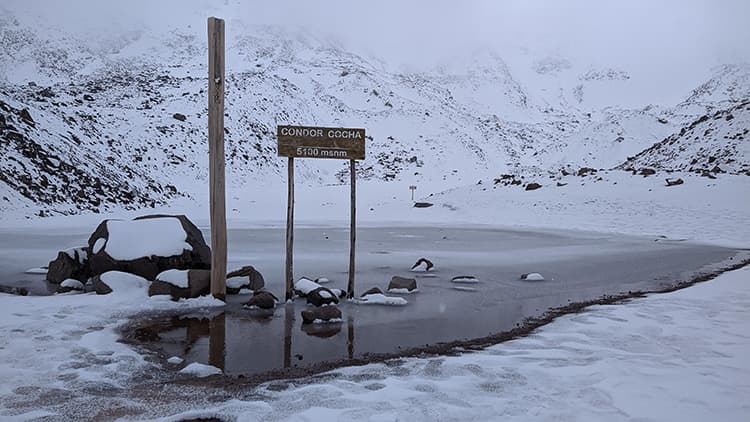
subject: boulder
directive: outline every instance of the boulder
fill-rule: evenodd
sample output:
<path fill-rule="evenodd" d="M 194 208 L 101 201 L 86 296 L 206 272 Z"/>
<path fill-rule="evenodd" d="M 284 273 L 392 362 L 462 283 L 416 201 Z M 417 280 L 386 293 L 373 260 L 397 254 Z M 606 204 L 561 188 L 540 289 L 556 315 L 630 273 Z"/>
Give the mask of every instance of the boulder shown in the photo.
<path fill-rule="evenodd" d="M 267 291 L 263 290 L 258 290 L 260 291 L 255 291 L 253 297 L 249 301 L 245 303 L 244 307 L 256 307 L 262 309 L 274 309 L 278 300 L 273 294 Z"/>
<path fill-rule="evenodd" d="M 526 191 L 529 191 L 538 189 L 542 187 L 543 186 L 538 183 L 534 182 L 530 183 L 528 183 L 525 188 Z"/>
<path fill-rule="evenodd" d="M 148 296 L 165 295 L 170 295 L 174 301 L 183 298 L 196 298 L 210 293 L 210 270 L 200 270 L 192 269 L 190 270 L 169 270 L 157 275 L 149 287 L 148 292 Z"/>
<path fill-rule="evenodd" d="M 138 275 L 149 280 L 154 280 L 159 273 L 171 269 L 185 270 L 190 269 L 210 269 L 211 252 L 199 229 L 184 215 L 150 215 L 139 217 L 131 221 L 113 220 L 106 220 L 101 223 L 90 237 L 88 243 L 89 256 L 88 263 L 89 275 L 93 276 L 114 270 Z"/>
<path fill-rule="evenodd" d="M 432 207 L 433 205 L 432 203 L 426 202 L 415 202 L 413 206 L 413 207 L 420 208 L 425 208 Z"/>
<path fill-rule="evenodd" d="M 50 282 L 55 284 L 59 284 L 67 279 L 73 279 L 84 282 L 89 278 L 88 255 L 88 248 L 84 246 L 65 250 L 59 252 L 57 258 L 49 263 L 46 279 Z"/>
<path fill-rule="evenodd" d="M 400 289 L 404 289 L 408 291 L 412 291 L 417 289 L 417 284 L 415 279 L 411 278 L 405 278 L 397 276 L 393 276 L 388 286 L 387 290 Z"/>
<path fill-rule="evenodd" d="M 523 280 L 530 281 L 543 281 L 545 280 L 543 276 L 539 273 L 524 273 L 526 274 L 522 274 L 520 278 Z"/>
<path fill-rule="evenodd" d="M 249 289 L 255 291 L 263 289 L 265 285 L 264 279 L 261 273 L 252 266 L 245 266 L 237 270 L 233 271 L 227 274 L 227 278 L 226 285 L 228 294 L 237 294 L 242 289 Z"/>
<path fill-rule="evenodd" d="M 174 113 L 173 116 L 173 118 L 179 121 L 185 122 L 184 121 L 186 120 L 186 116 L 184 114 L 178 113 Z"/>
<path fill-rule="evenodd" d="M 331 305 L 331 306 L 318 307 L 304 310 L 301 313 L 303 324 L 309 324 L 317 321 L 324 322 L 341 319 L 342 314 L 340 310 L 335 306 Z"/>
<path fill-rule="evenodd" d="M 425 266 L 424 271 L 428 271 L 434 267 L 433 263 L 430 260 L 426 258 L 421 258 L 416 261 L 416 262 L 411 268 L 411 270 L 417 270 L 423 263 Z"/>
<path fill-rule="evenodd" d="M 671 179 L 667 178 L 666 181 L 666 185 L 667 187 L 672 186 L 680 185 L 684 183 L 683 179 L 679 178 L 675 179 Z"/>
<path fill-rule="evenodd" d="M 373 287 L 362 294 L 360 297 L 364 297 L 368 295 L 377 294 L 381 294 L 382 296 L 383 292 L 377 287 Z"/>
<path fill-rule="evenodd" d="M 294 292 L 300 297 L 305 297 L 311 292 L 317 289 L 323 287 L 317 283 L 316 283 L 307 277 L 301 277 L 294 285 Z"/>
<path fill-rule="evenodd" d="M 324 287 L 320 287 L 308 293 L 306 297 L 308 303 L 318 307 L 326 305 L 337 304 L 339 303 L 339 299 L 335 293 L 329 289 Z"/>
<path fill-rule="evenodd" d="M 0 285 L 0 293 L 10 294 L 23 296 L 27 296 L 29 293 L 28 289 L 22 287 L 8 286 Z"/>
<path fill-rule="evenodd" d="M 644 176 L 654 175 L 656 172 L 656 170 L 649 168 L 641 168 L 639 172 L 639 174 Z"/>
<path fill-rule="evenodd" d="M 348 292 L 346 290 L 334 288 L 332 288 L 329 290 L 339 297 L 340 298 L 344 298 L 346 297 Z"/>

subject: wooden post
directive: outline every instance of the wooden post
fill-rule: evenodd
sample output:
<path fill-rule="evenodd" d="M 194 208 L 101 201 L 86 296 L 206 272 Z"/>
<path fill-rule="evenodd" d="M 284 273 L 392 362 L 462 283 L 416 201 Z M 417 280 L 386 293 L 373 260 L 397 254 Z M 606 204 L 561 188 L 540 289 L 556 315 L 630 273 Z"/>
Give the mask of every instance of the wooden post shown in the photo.
<path fill-rule="evenodd" d="M 224 20 L 211 17 L 208 21 L 208 110 L 209 164 L 211 247 L 212 251 L 211 260 L 211 292 L 214 297 L 225 301 L 226 291 L 227 244 L 225 200 L 225 166 L 224 143 L 224 110 L 225 52 Z"/>
<path fill-rule="evenodd" d="M 355 267 L 355 251 L 356 229 L 356 179 L 355 160 L 350 160 L 351 185 L 350 212 L 350 247 L 348 285 L 347 290 L 349 299 L 354 297 Z"/>
<path fill-rule="evenodd" d="M 287 217 L 286 240 L 286 270 L 285 297 L 287 301 L 292 298 L 293 286 L 293 232 L 294 210 L 294 161 L 293 157 L 288 157 L 288 196 Z"/>

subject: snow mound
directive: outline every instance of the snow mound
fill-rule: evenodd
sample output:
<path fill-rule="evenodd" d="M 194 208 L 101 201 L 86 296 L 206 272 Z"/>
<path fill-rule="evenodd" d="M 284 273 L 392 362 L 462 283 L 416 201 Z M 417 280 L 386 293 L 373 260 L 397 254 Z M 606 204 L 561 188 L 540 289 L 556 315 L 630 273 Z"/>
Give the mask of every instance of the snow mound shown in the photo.
<path fill-rule="evenodd" d="M 91 251 L 95 254 L 100 252 L 104 247 L 106 243 L 106 239 L 104 238 L 98 238 L 95 242 Z"/>
<path fill-rule="evenodd" d="M 404 288 L 391 288 L 393 289 L 388 289 L 388 292 L 394 294 L 411 294 L 416 293 L 420 290 L 419 289 L 415 289 L 411 290 Z"/>
<path fill-rule="evenodd" d="M 173 356 L 168 359 L 167 360 L 168 363 L 176 365 L 181 364 L 184 360 L 184 359 L 177 356 Z"/>
<path fill-rule="evenodd" d="M 398 297 L 391 297 L 383 295 L 384 294 L 375 293 L 373 294 L 369 294 L 363 297 L 356 299 L 352 299 L 351 301 L 356 304 L 369 304 L 376 305 L 399 306 L 403 306 L 409 303 L 404 298 Z"/>
<path fill-rule="evenodd" d="M 109 286 L 113 292 L 112 294 L 138 297 L 142 296 L 147 297 L 147 289 L 150 283 L 148 280 L 137 275 L 116 271 L 110 271 L 100 275 L 100 280 Z"/>
<path fill-rule="evenodd" d="M 522 281 L 523 280 L 530 281 L 544 281 L 545 279 L 541 274 L 537 273 L 529 273 L 521 276 Z"/>
<path fill-rule="evenodd" d="M 222 374 L 222 370 L 216 367 L 195 362 L 178 371 L 182 374 L 189 375 L 201 378 L 219 374 Z"/>
<path fill-rule="evenodd" d="M 62 287 L 68 288 L 76 290 L 84 290 L 84 284 L 78 280 L 72 279 L 66 279 L 59 285 Z"/>
<path fill-rule="evenodd" d="M 187 235 L 179 219 L 175 218 L 154 218 L 127 221 L 119 220 L 107 220 L 107 228 L 109 237 L 104 248 L 108 255 L 117 260 L 127 261 L 149 256 L 161 256 L 168 257 L 182 254 L 184 250 L 191 251 L 193 247 L 186 242 Z M 148 245 L 148 251 L 144 252 L 143 245 Z"/>
<path fill-rule="evenodd" d="M 180 270 L 172 269 L 164 271 L 157 275 L 156 279 L 170 284 L 180 288 L 189 288 L 188 279 L 188 270 Z"/>
<path fill-rule="evenodd" d="M 319 284 L 305 277 L 301 277 L 294 285 L 294 289 L 304 295 L 306 295 L 315 290 L 321 287 Z"/>

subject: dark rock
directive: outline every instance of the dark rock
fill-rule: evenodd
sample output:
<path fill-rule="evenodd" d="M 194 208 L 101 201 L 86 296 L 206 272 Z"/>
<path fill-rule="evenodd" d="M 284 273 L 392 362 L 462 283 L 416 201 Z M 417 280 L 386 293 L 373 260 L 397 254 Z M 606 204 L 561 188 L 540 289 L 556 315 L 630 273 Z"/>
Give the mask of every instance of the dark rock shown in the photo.
<path fill-rule="evenodd" d="M 577 175 L 582 177 L 588 175 L 590 172 L 590 174 L 594 174 L 598 171 L 596 169 L 587 167 L 582 167 L 578 170 Z"/>
<path fill-rule="evenodd" d="M 26 288 L 0 285 L 0 293 L 10 294 L 23 296 L 27 296 L 29 292 Z"/>
<path fill-rule="evenodd" d="M 83 97 L 84 100 L 89 101 L 94 101 L 94 97 L 89 94 L 84 94 Z"/>
<path fill-rule="evenodd" d="M 211 258 L 210 248 L 206 245 L 201 232 L 185 215 L 150 215 L 137 218 L 132 221 L 151 219 L 174 218 L 179 220 L 186 234 L 186 241 L 193 249 L 189 251 L 184 249 L 181 254 L 167 257 L 149 255 L 149 244 L 137 245 L 143 248 L 143 257 L 131 260 L 118 260 L 110 256 L 107 252 L 106 245 L 96 252 L 94 246 L 97 240 L 101 238 L 108 240 L 109 234 L 107 227 L 108 219 L 102 222 L 90 237 L 88 250 L 93 251 L 88 260 L 89 276 L 97 275 L 114 270 L 138 275 L 149 280 L 154 280 L 157 275 L 165 270 L 174 269 L 184 270 L 191 269 L 209 269 Z"/>
<path fill-rule="evenodd" d="M 538 183 L 533 182 L 528 184 L 527 184 L 525 188 L 526 191 L 529 191 L 538 189 L 542 187 L 543 186 Z"/>
<path fill-rule="evenodd" d="M 414 265 L 410 268 L 413 270 L 420 266 L 421 264 L 425 264 L 426 266 L 425 271 L 428 271 L 434 267 L 433 263 L 428 259 L 423 257 L 423 258 L 418 259 Z"/>
<path fill-rule="evenodd" d="M 641 168 L 639 172 L 640 175 L 647 176 L 652 175 L 656 173 L 656 170 L 649 168 Z"/>
<path fill-rule="evenodd" d="M 20 112 L 19 115 L 25 122 L 30 124 L 33 126 L 35 123 L 28 109 L 23 108 Z"/>
<path fill-rule="evenodd" d="M 680 185 L 684 183 L 683 179 L 679 178 L 675 179 L 671 179 L 667 178 L 666 181 L 666 186 L 673 186 Z"/>
<path fill-rule="evenodd" d="M 260 290 L 255 292 L 252 298 L 247 302 L 245 304 L 246 307 L 256 307 L 262 309 L 274 309 L 278 300 L 273 294 L 269 292 L 264 290 Z"/>
<path fill-rule="evenodd" d="M 556 186 L 557 184 L 557 187 L 559 187 L 565 186 L 569 183 L 557 182 Z"/>
<path fill-rule="evenodd" d="M 249 289 L 255 291 L 263 289 L 265 285 L 264 279 L 261 273 L 252 266 L 245 266 L 237 270 L 233 271 L 227 274 L 227 279 L 234 278 L 246 278 L 247 281 L 239 287 L 231 287 L 227 286 L 227 294 L 237 294 L 242 289 Z"/>
<path fill-rule="evenodd" d="M 713 173 L 724 173 L 724 171 L 717 165 L 710 171 Z"/>
<path fill-rule="evenodd" d="M 432 207 L 433 205 L 432 203 L 426 202 L 415 202 L 413 206 L 417 208 L 425 208 Z"/>
<path fill-rule="evenodd" d="M 90 279 L 93 285 L 94 291 L 99 295 L 105 295 L 111 293 L 112 291 L 111 287 L 101 280 L 100 275 L 96 275 Z"/>
<path fill-rule="evenodd" d="M 340 319 L 342 315 L 341 311 L 335 306 L 331 305 L 330 306 L 326 306 L 303 310 L 301 314 L 304 324 L 312 323 L 316 320 L 326 321 L 330 321 L 332 319 Z"/>
<path fill-rule="evenodd" d="M 373 294 L 383 294 L 383 292 L 377 287 L 373 287 L 362 294 L 361 297 L 362 297 Z"/>
<path fill-rule="evenodd" d="M 154 280 L 149 287 L 148 296 L 165 295 L 170 295 L 174 301 L 183 298 L 196 298 L 210 293 L 210 270 L 204 270 L 192 269 L 187 271 L 188 283 L 188 288 L 182 288 L 158 279 Z"/>
<path fill-rule="evenodd" d="M 324 287 L 320 287 L 308 293 L 306 297 L 308 303 L 313 305 L 317 307 L 325 305 L 335 304 L 339 303 L 339 299 L 335 293 L 329 289 Z"/>
<path fill-rule="evenodd" d="M 186 116 L 180 113 L 176 113 L 171 116 L 175 119 L 183 122 L 186 121 Z"/>
<path fill-rule="evenodd" d="M 388 286 L 388 290 L 395 289 L 405 289 L 409 291 L 413 291 L 413 290 L 417 289 L 417 284 L 415 279 L 411 278 L 406 278 L 397 276 L 393 276 Z"/>
<path fill-rule="evenodd" d="M 46 278 L 50 283 L 58 284 L 67 279 L 75 279 L 84 282 L 89 278 L 90 271 L 88 265 L 88 247 L 78 247 L 59 252 L 57 258 L 49 263 Z"/>

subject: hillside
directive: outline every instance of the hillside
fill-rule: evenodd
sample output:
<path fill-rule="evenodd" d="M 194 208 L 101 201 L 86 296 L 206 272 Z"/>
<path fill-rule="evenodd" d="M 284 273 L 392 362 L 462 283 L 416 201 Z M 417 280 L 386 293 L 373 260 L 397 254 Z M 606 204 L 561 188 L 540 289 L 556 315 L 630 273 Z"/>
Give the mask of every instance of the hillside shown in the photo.
<path fill-rule="evenodd" d="M 701 174 L 722 173 L 750 175 L 750 100 L 746 100 L 729 108 L 701 116 L 674 134 L 646 149 L 617 167 L 622 169 L 650 167 L 672 171 L 696 172 Z"/>

